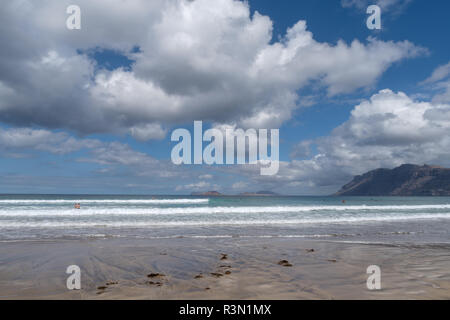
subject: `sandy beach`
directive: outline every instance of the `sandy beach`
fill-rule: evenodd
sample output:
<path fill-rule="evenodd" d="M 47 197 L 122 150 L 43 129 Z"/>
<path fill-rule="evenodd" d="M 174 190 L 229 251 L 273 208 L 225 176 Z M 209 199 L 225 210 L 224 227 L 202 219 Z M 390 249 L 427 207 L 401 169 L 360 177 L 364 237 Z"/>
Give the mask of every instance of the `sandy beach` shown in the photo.
<path fill-rule="evenodd" d="M 450 245 L 388 245 L 338 242 L 292 238 L 245 239 L 237 237 L 232 239 L 188 239 L 184 238 L 141 240 L 120 239 L 1 242 L 0 247 L 0 299 L 6 299 L 450 299 Z M 66 285 L 66 267 L 74 264 L 81 268 L 81 290 L 67 290 Z M 381 290 L 368 290 L 366 286 L 367 277 L 366 270 L 369 265 L 378 265 L 381 269 Z"/>

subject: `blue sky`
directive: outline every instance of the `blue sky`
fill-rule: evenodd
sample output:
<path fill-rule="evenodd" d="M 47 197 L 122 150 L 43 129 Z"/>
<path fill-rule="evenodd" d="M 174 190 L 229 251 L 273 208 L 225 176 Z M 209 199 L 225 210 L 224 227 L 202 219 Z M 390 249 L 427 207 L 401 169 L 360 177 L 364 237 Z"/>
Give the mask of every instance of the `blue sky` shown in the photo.
<path fill-rule="evenodd" d="M 188 194 L 193 191 L 218 190 L 226 194 L 265 189 L 286 194 L 330 194 L 355 175 L 379 167 L 392 167 L 407 162 L 449 166 L 450 114 L 450 45 L 447 39 L 449 2 L 443 1 L 429 2 L 417 0 L 272 1 L 257 0 L 246 3 L 231 0 L 205 1 L 155 1 L 152 5 L 136 0 L 130 0 L 126 8 L 119 0 L 106 7 L 101 2 L 80 1 L 82 30 L 66 30 L 65 1 L 51 1 L 41 6 L 32 1 L 13 1 L 0 11 L 5 25 L 0 34 L 3 45 L 0 54 L 0 193 L 67 193 Z M 194 120 L 203 120 L 206 128 L 279 128 L 281 168 L 276 176 L 261 176 L 253 166 L 174 166 L 169 159 L 174 143 L 170 141 L 170 133 L 177 128 L 192 128 Z M 382 30 L 369 30 L 366 26 L 368 4 L 379 4 L 381 8 Z"/>

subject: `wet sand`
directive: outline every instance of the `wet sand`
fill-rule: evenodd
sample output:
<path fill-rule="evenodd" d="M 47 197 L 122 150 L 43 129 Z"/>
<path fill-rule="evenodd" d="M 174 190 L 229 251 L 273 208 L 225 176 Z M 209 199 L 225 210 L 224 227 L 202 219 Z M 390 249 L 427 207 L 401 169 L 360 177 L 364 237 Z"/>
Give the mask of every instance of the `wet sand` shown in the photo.
<path fill-rule="evenodd" d="M 180 238 L 174 239 L 131 240 L 120 239 L 11 242 L 0 242 L 0 299 L 450 299 L 450 245 L 395 245 L 342 243 L 291 238 L 274 238 L 192 239 Z M 81 268 L 81 290 L 67 290 L 65 281 L 69 275 L 65 273 L 67 266 L 76 264 Z M 381 290 L 369 291 L 366 286 L 367 277 L 366 270 L 369 265 L 378 265 L 381 269 Z"/>

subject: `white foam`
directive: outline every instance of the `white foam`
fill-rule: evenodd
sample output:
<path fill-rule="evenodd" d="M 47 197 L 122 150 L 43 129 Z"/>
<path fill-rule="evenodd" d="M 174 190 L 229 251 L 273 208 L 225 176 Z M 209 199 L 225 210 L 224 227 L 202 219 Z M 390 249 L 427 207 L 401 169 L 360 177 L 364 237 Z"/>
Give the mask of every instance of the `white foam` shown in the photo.
<path fill-rule="evenodd" d="M 203 239 L 221 239 L 244 238 L 314 238 L 331 237 L 335 237 L 335 235 L 327 234 L 315 234 L 307 235 L 309 234 L 299 235 L 282 234 L 270 235 L 183 235 L 179 234 L 181 235 L 162 236 L 146 237 L 142 237 L 148 239 L 176 239 L 180 238 Z"/>
<path fill-rule="evenodd" d="M 303 213 L 319 211 L 334 211 L 338 212 L 347 211 L 389 211 L 394 212 L 408 210 L 441 210 L 450 209 L 450 205 L 412 205 L 394 206 L 390 205 L 384 206 L 369 206 L 360 205 L 356 206 L 251 206 L 229 207 L 210 207 L 206 206 L 200 207 L 181 207 L 159 208 L 140 208 L 118 207 L 107 208 L 89 207 L 82 207 L 82 209 L 65 208 L 53 207 L 36 209 L 36 207 L 28 209 L 19 207 L 12 209 L 0 210 L 0 217 L 41 216 L 57 217 L 70 216 L 89 216 L 106 215 L 121 216 L 144 215 L 202 215 L 240 213 L 262 214 L 267 213 Z"/>
<path fill-rule="evenodd" d="M 380 222 L 418 220 L 450 219 L 450 214 L 430 214 L 422 213 L 420 214 L 411 214 L 399 216 L 381 216 L 351 217 L 337 217 L 294 219 L 286 219 L 280 220 L 276 219 L 254 220 L 247 220 L 243 219 L 237 220 L 233 219 L 217 221 L 155 221 L 141 222 L 133 221 L 111 222 L 100 222 L 96 221 L 88 222 L 78 222 L 72 221 L 60 222 L 50 221 L 34 222 L 28 221 L 20 222 L 0 221 L 0 228 L 94 228 L 136 228 L 159 227 L 175 227 L 198 226 L 223 226 L 266 225 L 280 225 L 338 223 L 355 223 Z"/>

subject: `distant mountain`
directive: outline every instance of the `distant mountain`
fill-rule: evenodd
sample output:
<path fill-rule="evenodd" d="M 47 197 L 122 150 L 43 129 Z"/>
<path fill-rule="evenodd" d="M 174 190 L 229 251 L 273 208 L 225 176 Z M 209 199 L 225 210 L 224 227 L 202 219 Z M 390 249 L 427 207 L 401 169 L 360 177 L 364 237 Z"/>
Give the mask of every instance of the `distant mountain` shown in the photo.
<path fill-rule="evenodd" d="M 351 182 L 343 186 L 335 195 L 358 196 L 450 196 L 450 169 L 434 166 L 425 165 L 421 166 L 410 164 L 405 164 L 393 169 L 386 169 L 380 168 L 355 177 Z"/>
<path fill-rule="evenodd" d="M 256 192 L 245 192 L 240 194 L 240 196 L 277 196 L 278 194 L 274 192 L 268 191 L 260 191 Z"/>
<path fill-rule="evenodd" d="M 209 191 L 207 192 L 192 192 L 191 195 L 194 196 L 221 196 L 222 194 L 216 191 Z"/>

